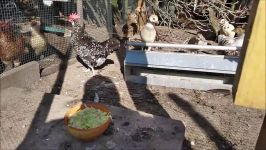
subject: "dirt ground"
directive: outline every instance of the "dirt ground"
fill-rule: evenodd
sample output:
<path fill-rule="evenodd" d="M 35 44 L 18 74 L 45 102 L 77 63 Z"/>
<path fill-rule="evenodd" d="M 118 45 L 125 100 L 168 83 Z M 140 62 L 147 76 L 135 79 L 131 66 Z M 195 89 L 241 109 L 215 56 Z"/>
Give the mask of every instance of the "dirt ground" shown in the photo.
<path fill-rule="evenodd" d="M 33 88 L 45 92 L 59 94 L 73 97 L 78 100 L 88 101 L 92 101 L 96 93 L 98 94 L 102 103 L 118 106 L 135 110 L 139 110 L 156 115 L 174 119 L 182 121 L 186 128 L 185 134 L 186 138 L 183 149 L 239 149 L 254 149 L 255 145 L 265 112 L 263 111 L 237 106 L 233 104 L 232 94 L 224 91 L 202 91 L 154 86 L 149 86 L 130 83 L 126 83 L 120 70 L 120 64 L 116 54 L 112 54 L 109 58 L 111 62 L 103 68 L 97 70 L 98 75 L 91 77 L 91 72 L 87 73 L 84 72 L 85 68 L 80 63 L 76 61 L 71 65 L 69 65 L 66 71 L 61 71 L 42 78 Z"/>
<path fill-rule="evenodd" d="M 183 146 L 183 150 L 192 149 L 198 150 L 205 149 L 222 149 L 227 150 L 231 149 L 246 150 L 252 150 L 254 148 L 262 122 L 264 117 L 265 111 L 258 110 L 234 105 L 231 93 L 224 91 L 203 91 L 164 87 L 143 85 L 130 83 L 125 82 L 121 71 L 124 54 L 124 49 L 120 49 L 119 51 L 109 56 L 108 63 L 103 67 L 97 70 L 98 74 L 92 78 L 91 73 L 84 73 L 85 67 L 80 62 L 75 61 L 69 65 L 66 70 L 63 69 L 56 73 L 44 77 L 32 87 L 32 89 L 44 92 L 69 96 L 73 97 L 78 100 L 89 101 L 93 100 L 96 92 L 99 95 L 101 103 L 105 103 L 130 109 L 143 111 L 152 114 L 182 121 L 186 128 L 185 135 L 186 139 Z M 49 67 L 51 64 L 63 62 L 60 58 L 60 53 L 51 55 L 40 61 L 41 68 Z M 181 42 L 187 41 L 191 37 L 196 35 L 183 32 L 176 31 L 173 36 L 163 35 L 167 39 L 176 39 Z M 90 34 L 95 35 L 97 40 L 101 41 L 107 37 L 105 28 L 100 28 L 93 26 L 89 27 Z M 57 37 L 52 38 L 54 47 L 66 44 L 64 40 L 58 44 Z"/>

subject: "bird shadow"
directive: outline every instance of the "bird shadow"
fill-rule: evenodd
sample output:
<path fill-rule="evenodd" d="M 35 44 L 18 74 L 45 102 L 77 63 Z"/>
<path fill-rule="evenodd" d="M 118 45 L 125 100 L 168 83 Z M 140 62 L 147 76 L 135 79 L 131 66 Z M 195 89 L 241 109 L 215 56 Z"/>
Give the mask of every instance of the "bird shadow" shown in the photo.
<path fill-rule="evenodd" d="M 95 75 L 86 82 L 84 86 L 84 93 L 82 98 L 82 102 L 85 103 L 89 102 L 93 102 L 96 93 L 98 94 L 99 98 L 99 102 L 104 103 L 110 105 L 116 106 L 123 107 L 120 103 L 120 98 L 119 93 L 116 87 L 114 82 L 108 77 L 100 75 Z"/>

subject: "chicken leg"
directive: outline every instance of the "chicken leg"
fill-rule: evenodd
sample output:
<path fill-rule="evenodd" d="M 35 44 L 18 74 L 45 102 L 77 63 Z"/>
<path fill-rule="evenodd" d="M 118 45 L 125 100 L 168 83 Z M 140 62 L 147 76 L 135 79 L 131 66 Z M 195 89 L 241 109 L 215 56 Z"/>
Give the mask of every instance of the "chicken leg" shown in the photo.
<path fill-rule="evenodd" d="M 92 76 L 96 75 L 95 74 L 95 69 L 93 67 L 89 66 L 88 65 L 89 68 L 84 71 L 87 72 L 85 73 L 92 72 Z"/>
<path fill-rule="evenodd" d="M 14 67 L 16 67 L 20 66 L 21 63 L 19 59 L 17 59 L 13 61 L 14 65 Z"/>

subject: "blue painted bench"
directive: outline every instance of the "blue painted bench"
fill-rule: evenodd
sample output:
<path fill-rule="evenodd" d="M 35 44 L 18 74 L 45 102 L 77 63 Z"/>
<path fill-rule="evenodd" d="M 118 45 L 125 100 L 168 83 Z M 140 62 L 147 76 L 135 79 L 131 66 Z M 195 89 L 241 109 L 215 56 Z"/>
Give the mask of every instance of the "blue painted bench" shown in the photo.
<path fill-rule="evenodd" d="M 134 70 L 138 68 L 150 68 L 154 70 L 158 69 L 159 70 L 173 70 L 184 71 L 189 72 L 190 71 L 202 73 L 210 73 L 221 74 L 222 77 L 228 75 L 232 77 L 235 73 L 237 68 L 238 62 L 238 57 L 225 56 L 221 55 L 213 55 L 195 54 L 183 53 L 163 52 L 145 51 L 127 50 L 124 62 L 125 67 L 124 72 L 126 81 L 130 81 L 138 83 L 150 84 L 175 87 L 178 87 L 203 90 L 217 88 L 221 87 L 222 88 L 230 89 L 233 86 L 225 83 L 227 79 L 223 79 L 219 78 L 215 79 L 211 77 L 203 77 L 200 75 L 195 75 L 194 73 L 192 78 L 185 76 L 187 75 L 179 76 L 172 76 L 166 72 L 159 75 L 150 73 L 153 71 L 149 71 L 149 73 L 144 73 L 144 76 L 133 74 Z"/>
<path fill-rule="evenodd" d="M 215 55 L 193 54 L 182 53 L 160 52 L 152 52 L 154 51 L 148 52 L 138 51 L 132 50 L 128 50 L 126 54 L 125 62 L 125 66 L 135 66 L 152 68 L 169 69 L 179 70 L 192 71 L 206 72 L 217 73 L 231 74 L 235 74 L 238 62 L 238 57 L 229 57 L 221 55 Z"/>

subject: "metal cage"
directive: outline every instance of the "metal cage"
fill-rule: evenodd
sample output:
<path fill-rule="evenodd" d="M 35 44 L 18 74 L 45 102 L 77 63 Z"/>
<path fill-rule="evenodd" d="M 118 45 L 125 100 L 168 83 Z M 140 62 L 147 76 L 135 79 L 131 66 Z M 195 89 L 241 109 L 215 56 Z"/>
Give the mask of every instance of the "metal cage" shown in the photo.
<path fill-rule="evenodd" d="M 80 1 L 74 0 L 52 0 L 54 1 L 46 0 L 1 0 L 0 5 L 0 32 L 1 30 L 0 39 L 0 73 L 2 73 L 13 68 L 31 61 L 38 61 L 41 69 L 45 68 L 52 64 L 60 62 L 64 58 L 68 58 L 76 56 L 74 51 L 73 53 L 69 47 L 69 42 L 71 30 L 71 26 L 67 20 L 67 16 L 72 12 L 78 12 L 81 16 L 81 23 L 84 23 L 91 29 L 87 31 L 92 37 L 100 41 L 108 38 L 112 31 L 112 15 L 111 0 L 98 0 L 100 1 L 84 0 Z"/>

